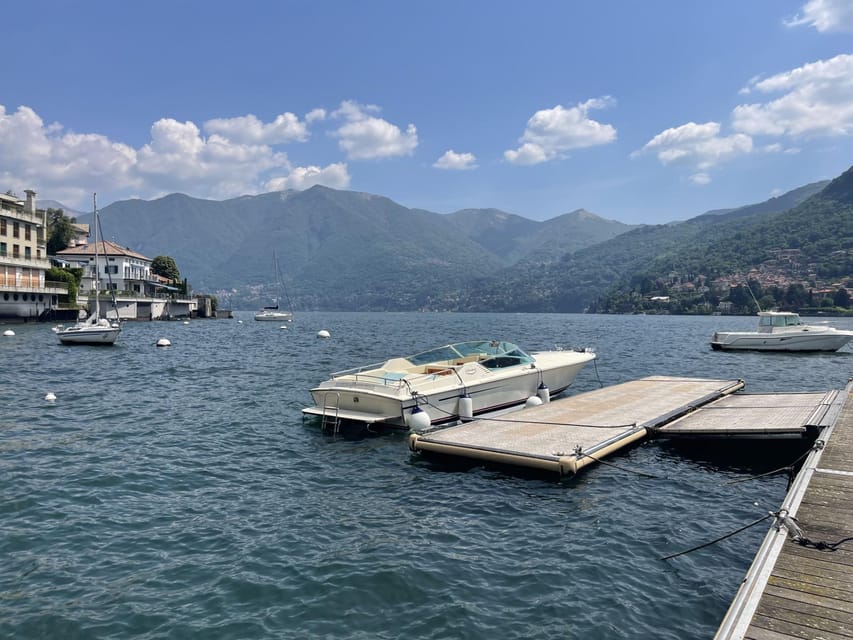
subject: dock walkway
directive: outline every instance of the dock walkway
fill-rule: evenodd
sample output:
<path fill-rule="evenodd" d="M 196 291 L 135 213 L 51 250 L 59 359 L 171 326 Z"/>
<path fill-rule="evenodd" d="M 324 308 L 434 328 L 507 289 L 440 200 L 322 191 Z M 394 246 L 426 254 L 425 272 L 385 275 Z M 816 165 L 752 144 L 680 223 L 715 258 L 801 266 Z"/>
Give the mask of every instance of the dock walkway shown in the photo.
<path fill-rule="evenodd" d="M 819 436 L 825 445 L 809 455 L 791 487 L 779 513 L 796 519 L 789 528 L 780 517 L 766 537 L 715 637 L 719 640 L 749 639 L 754 640 L 814 639 L 839 640 L 853 638 L 853 395 L 850 383 L 829 406 L 825 420 L 828 425 Z"/>
<path fill-rule="evenodd" d="M 570 475 L 600 458 L 645 437 L 648 432 L 704 405 L 743 388 L 743 380 L 723 380 L 654 376 L 632 381 L 565 398 L 497 418 L 481 419 L 423 434 L 411 434 L 409 442 L 410 450 L 448 455 L 557 472 L 561 475 Z"/>

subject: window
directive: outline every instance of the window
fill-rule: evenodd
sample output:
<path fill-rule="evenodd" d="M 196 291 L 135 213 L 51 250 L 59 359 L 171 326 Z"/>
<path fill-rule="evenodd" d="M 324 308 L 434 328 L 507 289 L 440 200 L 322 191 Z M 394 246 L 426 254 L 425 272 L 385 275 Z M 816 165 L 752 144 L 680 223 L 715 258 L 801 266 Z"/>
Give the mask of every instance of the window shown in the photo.
<path fill-rule="evenodd" d="M 14 243 L 13 248 L 13 257 L 15 258 L 19 258 L 20 256 L 20 245 Z"/>
<path fill-rule="evenodd" d="M 3 242 L 0 242 L 0 256 L 4 256 L 4 258 L 7 254 L 7 243 Z"/>
<path fill-rule="evenodd" d="M 13 224 L 13 237 L 15 238 L 19 238 L 20 236 L 20 224 L 18 221 L 14 221 Z"/>
<path fill-rule="evenodd" d="M 30 239 L 31 241 L 31 227 L 28 223 L 25 227 L 25 240 L 29 241 Z"/>
<path fill-rule="evenodd" d="M 27 246 L 25 246 L 24 251 L 24 255 L 25 259 L 31 259 L 31 247 Z"/>
<path fill-rule="evenodd" d="M 6 219 L 0 219 L 0 235 L 7 235 L 7 223 Z"/>

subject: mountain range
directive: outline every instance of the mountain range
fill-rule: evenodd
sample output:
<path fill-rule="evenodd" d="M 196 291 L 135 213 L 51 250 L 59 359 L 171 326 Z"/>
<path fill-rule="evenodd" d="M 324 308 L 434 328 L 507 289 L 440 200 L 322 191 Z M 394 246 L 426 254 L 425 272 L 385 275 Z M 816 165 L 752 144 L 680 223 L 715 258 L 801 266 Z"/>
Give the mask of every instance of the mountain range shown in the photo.
<path fill-rule="evenodd" d="M 275 290 L 274 254 L 278 261 L 294 308 L 347 310 L 582 311 L 611 290 L 629 286 L 636 276 L 675 268 L 720 271 L 732 262 L 729 239 L 745 235 L 754 224 L 777 228 L 776 217 L 804 206 L 827 190 L 843 200 L 853 175 L 850 170 L 835 180 L 809 184 L 763 202 L 732 209 L 710 211 L 688 220 L 664 225 L 627 225 L 580 209 L 540 222 L 495 209 L 466 209 L 447 214 L 407 208 L 382 196 L 316 186 L 303 191 L 282 191 L 221 201 L 202 200 L 177 193 L 152 201 L 134 200 L 114 202 L 100 211 L 104 237 L 148 256 L 170 255 L 195 290 L 228 295 L 234 308 L 257 306 Z M 779 244 L 791 241 L 766 229 L 761 232 Z M 754 247 L 756 260 L 773 247 Z M 91 214 L 78 215 L 78 222 L 90 222 Z"/>

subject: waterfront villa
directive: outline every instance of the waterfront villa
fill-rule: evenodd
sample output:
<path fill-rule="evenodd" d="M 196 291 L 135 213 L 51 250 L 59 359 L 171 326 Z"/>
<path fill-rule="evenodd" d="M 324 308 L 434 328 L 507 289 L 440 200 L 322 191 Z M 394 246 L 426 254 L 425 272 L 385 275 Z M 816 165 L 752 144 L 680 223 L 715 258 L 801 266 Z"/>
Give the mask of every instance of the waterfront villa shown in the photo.
<path fill-rule="evenodd" d="M 114 242 L 98 240 L 100 307 L 105 314 L 112 309 L 112 297 L 115 296 L 119 319 L 150 320 L 190 316 L 196 304 L 187 297 L 178 298 L 179 289 L 162 277 L 151 272 L 152 259 Z M 95 275 L 95 243 L 91 242 L 70 247 L 57 253 L 56 258 L 69 266 L 81 268 L 84 272 L 80 284 L 79 299 L 88 298 L 92 307 L 96 293 L 94 289 Z"/>
<path fill-rule="evenodd" d="M 67 294 L 67 287 L 65 283 L 46 281 L 46 273 L 51 267 L 47 254 L 47 213 L 36 208 L 36 191 L 26 190 L 26 201 L 9 194 L 0 194 L 0 321 L 24 322 L 48 319 L 51 310 L 57 306 L 59 296 Z"/>

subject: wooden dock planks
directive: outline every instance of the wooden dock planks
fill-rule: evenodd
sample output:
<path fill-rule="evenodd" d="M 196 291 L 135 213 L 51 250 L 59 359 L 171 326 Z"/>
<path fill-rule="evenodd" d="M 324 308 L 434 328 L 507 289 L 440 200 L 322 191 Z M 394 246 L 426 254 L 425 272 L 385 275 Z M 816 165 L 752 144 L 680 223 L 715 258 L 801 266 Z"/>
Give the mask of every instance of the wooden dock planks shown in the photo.
<path fill-rule="evenodd" d="M 853 638 L 853 398 L 848 385 L 836 418 L 821 436 L 826 437 L 825 449 L 814 452 L 807 460 L 783 505 L 795 516 L 805 538 L 814 543 L 837 543 L 850 537 L 834 550 L 816 548 L 812 545 L 804 546 L 789 538 L 784 527 L 780 530 L 771 529 L 716 636 L 720 639 L 780 640 L 789 638 L 841 640 Z"/>
<path fill-rule="evenodd" d="M 429 433 L 410 435 L 409 447 L 414 451 L 429 452 L 554 471 L 562 475 L 575 473 L 584 466 L 645 436 L 648 429 L 662 425 L 680 415 L 742 388 L 743 381 L 653 376 L 580 394 L 497 418 L 482 419 Z"/>
<path fill-rule="evenodd" d="M 658 431 L 659 435 L 673 437 L 784 437 L 800 438 L 810 434 L 815 435 L 818 427 L 826 426 L 826 416 L 838 391 L 816 393 L 758 394 L 738 394 L 724 397 L 662 427 Z"/>

